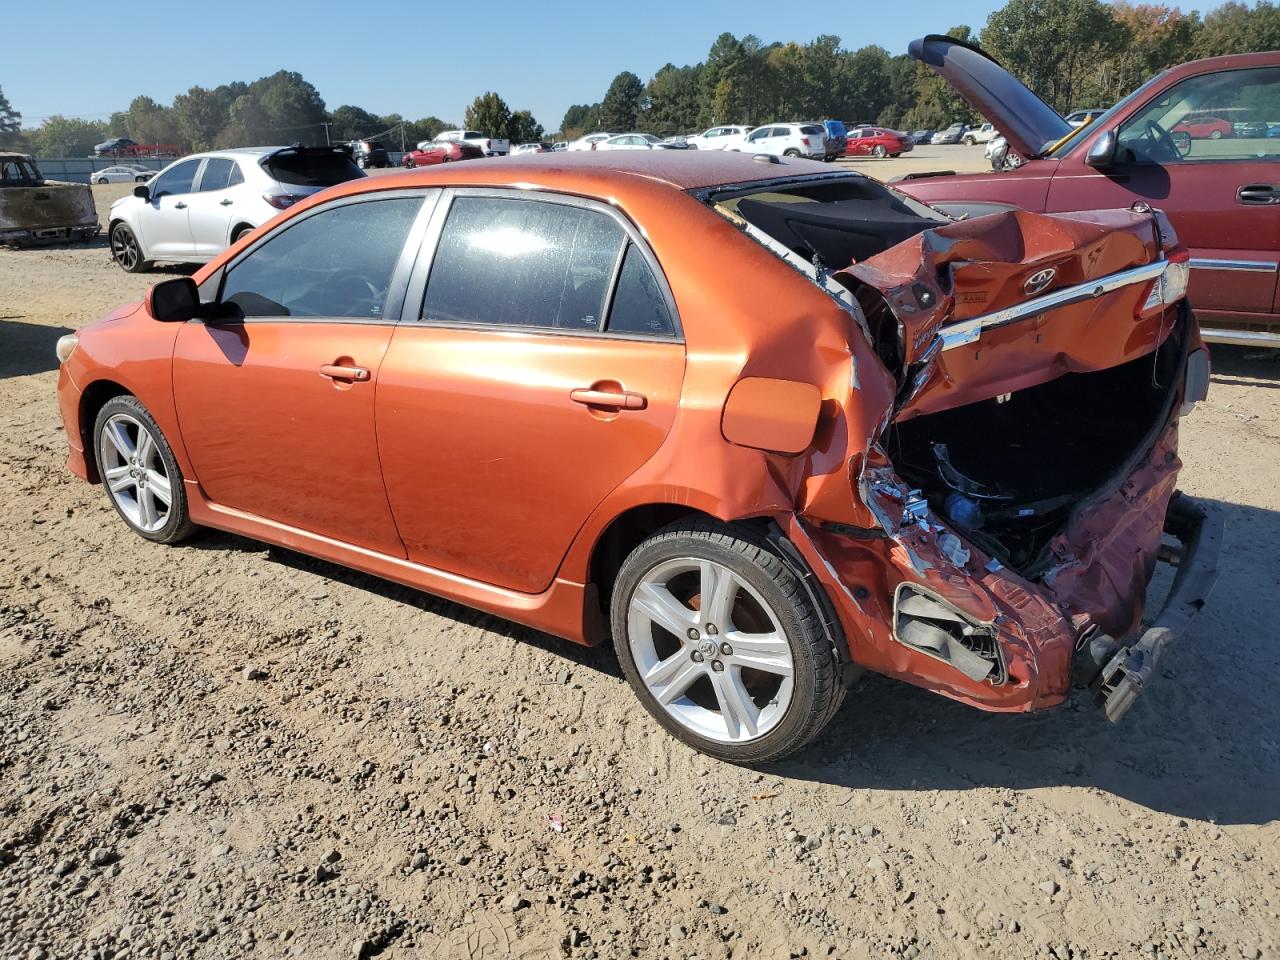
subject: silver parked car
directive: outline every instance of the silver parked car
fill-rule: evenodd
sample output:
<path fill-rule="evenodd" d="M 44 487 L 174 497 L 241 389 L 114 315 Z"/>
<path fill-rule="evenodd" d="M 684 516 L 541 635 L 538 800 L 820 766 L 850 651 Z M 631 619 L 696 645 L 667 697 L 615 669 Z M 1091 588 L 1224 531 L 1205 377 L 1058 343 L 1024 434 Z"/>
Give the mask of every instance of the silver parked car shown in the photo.
<path fill-rule="evenodd" d="M 144 183 L 153 177 L 156 171 L 137 165 L 123 164 L 109 167 L 95 171 L 91 174 L 91 182 L 95 184 L 104 184 L 120 182 L 131 182 Z"/>

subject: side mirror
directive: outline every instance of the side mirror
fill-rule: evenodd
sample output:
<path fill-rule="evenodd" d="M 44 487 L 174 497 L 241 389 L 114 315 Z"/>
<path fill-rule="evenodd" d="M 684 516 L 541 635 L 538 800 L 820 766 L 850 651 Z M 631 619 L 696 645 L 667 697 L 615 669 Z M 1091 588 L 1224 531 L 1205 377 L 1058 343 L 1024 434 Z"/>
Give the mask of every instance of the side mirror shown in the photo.
<path fill-rule="evenodd" d="M 133 191 L 133 195 L 147 201 L 150 199 L 150 187 L 146 184 L 136 185 Z"/>
<path fill-rule="evenodd" d="M 148 312 L 155 320 L 165 322 L 186 322 L 199 316 L 201 307 L 197 285 L 190 277 L 179 277 L 156 283 L 147 292 L 145 304 Z"/>
<path fill-rule="evenodd" d="M 1105 170 L 1115 166 L 1118 141 L 1115 131 L 1108 130 L 1100 134 L 1093 142 L 1089 148 L 1085 158 L 1086 165 L 1101 170 Z"/>

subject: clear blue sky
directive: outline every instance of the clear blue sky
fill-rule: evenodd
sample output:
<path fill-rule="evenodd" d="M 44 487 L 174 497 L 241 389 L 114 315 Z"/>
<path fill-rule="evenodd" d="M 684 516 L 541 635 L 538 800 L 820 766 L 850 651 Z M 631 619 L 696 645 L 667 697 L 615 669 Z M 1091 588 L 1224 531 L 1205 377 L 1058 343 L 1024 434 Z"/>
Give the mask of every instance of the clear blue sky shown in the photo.
<path fill-rule="evenodd" d="M 718 33 L 755 34 L 765 41 L 808 41 L 821 32 L 839 35 L 848 49 L 875 43 L 898 55 L 914 37 L 965 22 L 978 30 L 1001 3 L 993 0 L 912 0 L 908 3 L 866 2 L 823 4 L 759 0 L 581 0 L 547 3 L 480 0 L 371 2 L 316 0 L 307 3 L 224 0 L 214 3 L 121 2 L 72 0 L 55 4 L 21 3 L 6 10 L 5 40 L 0 41 L 0 86 L 29 127 L 54 113 L 102 120 L 140 93 L 166 104 L 193 85 L 211 87 L 234 80 L 250 81 L 283 68 L 298 71 L 317 88 L 330 109 L 352 103 L 381 115 L 397 112 L 411 119 L 432 115 L 461 123 L 464 108 L 478 93 L 495 89 L 514 109 L 528 108 L 548 129 L 555 129 L 570 103 L 599 101 L 615 73 L 628 69 L 646 80 L 667 61 L 680 65 L 701 61 Z"/>

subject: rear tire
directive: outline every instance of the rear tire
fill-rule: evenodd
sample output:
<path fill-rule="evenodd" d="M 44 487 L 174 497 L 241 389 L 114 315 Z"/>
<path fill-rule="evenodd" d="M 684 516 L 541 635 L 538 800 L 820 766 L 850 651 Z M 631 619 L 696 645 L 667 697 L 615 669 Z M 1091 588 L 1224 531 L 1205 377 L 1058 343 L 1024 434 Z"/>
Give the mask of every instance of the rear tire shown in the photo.
<path fill-rule="evenodd" d="M 712 521 L 674 523 L 646 540 L 626 558 L 617 576 L 610 603 L 614 647 L 626 678 L 648 712 L 674 737 L 702 752 L 733 763 L 754 764 L 772 762 L 806 746 L 824 727 L 844 700 L 836 655 L 820 614 L 802 583 L 767 541 L 747 529 Z"/>
<path fill-rule="evenodd" d="M 879 159 L 882 159 L 886 157 L 888 152 L 886 148 L 882 145 L 877 145 L 872 149 L 873 156 Z"/>
<path fill-rule="evenodd" d="M 233 234 L 231 238 L 231 244 L 233 245 L 238 242 L 247 234 L 256 228 L 246 225 L 238 228 Z"/>
<path fill-rule="evenodd" d="M 1213 130 L 1210 134 L 1210 139 L 1215 140 L 1220 140 L 1224 134 L 1219 130 Z"/>
<path fill-rule="evenodd" d="M 109 181 L 104 178 L 100 178 L 94 182 L 98 185 L 107 185 Z"/>
<path fill-rule="evenodd" d="M 95 456 L 102 484 L 113 507 L 130 528 L 141 537 L 159 543 L 172 544 L 190 536 L 196 529 L 190 518 L 183 478 L 167 440 L 146 408 L 135 396 L 121 395 L 108 400 L 96 417 L 93 432 Z"/>

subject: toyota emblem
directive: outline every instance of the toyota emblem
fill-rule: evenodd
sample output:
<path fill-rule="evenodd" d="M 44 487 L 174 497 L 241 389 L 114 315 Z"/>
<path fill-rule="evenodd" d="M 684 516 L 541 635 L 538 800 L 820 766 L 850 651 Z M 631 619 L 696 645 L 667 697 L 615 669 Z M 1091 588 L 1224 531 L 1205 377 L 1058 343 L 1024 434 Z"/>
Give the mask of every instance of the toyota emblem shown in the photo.
<path fill-rule="evenodd" d="M 1022 289 L 1027 295 L 1033 295 L 1044 290 L 1052 283 L 1056 276 L 1056 268 L 1045 268 L 1032 274 L 1024 281 Z"/>

